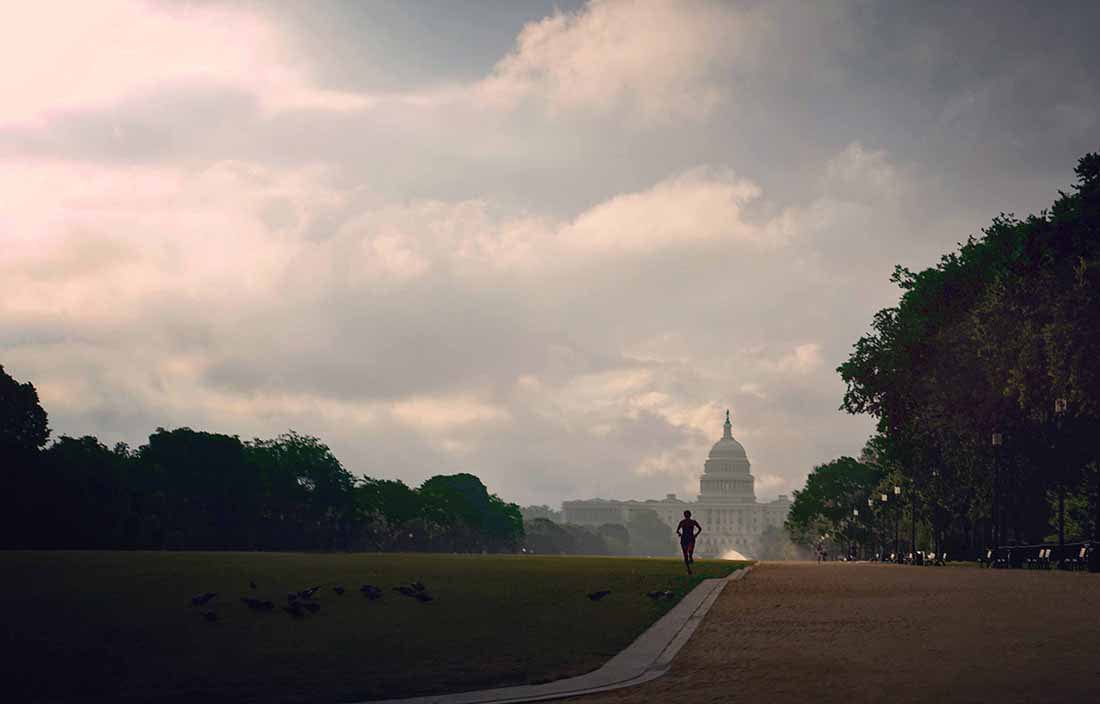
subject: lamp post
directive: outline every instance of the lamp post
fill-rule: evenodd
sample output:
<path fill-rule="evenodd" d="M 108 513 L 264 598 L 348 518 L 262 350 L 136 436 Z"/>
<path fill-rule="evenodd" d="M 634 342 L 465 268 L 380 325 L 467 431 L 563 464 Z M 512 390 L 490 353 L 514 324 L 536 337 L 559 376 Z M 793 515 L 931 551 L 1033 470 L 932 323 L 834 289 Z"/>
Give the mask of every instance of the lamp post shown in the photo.
<path fill-rule="evenodd" d="M 850 535 L 849 554 L 849 558 L 854 558 L 855 548 L 855 535 Z M 853 519 L 852 524 L 858 524 L 859 510 L 853 507 L 852 513 Z M 857 531 L 858 529 L 858 525 L 852 525 Z"/>
<path fill-rule="evenodd" d="M 916 491 L 912 491 L 910 496 L 911 510 L 911 535 L 910 552 L 913 565 L 916 563 L 917 554 L 916 545 L 916 507 L 917 495 Z"/>
<path fill-rule="evenodd" d="M 894 485 L 894 494 L 896 498 L 897 505 L 895 508 L 895 556 L 896 560 L 900 565 L 903 561 L 900 552 L 900 527 L 901 507 L 900 503 L 901 489 L 900 485 Z"/>
<path fill-rule="evenodd" d="M 1062 420 L 1067 408 L 1067 401 L 1063 398 L 1057 398 L 1054 403 L 1055 429 L 1054 443 L 1056 448 L 1055 454 L 1055 460 L 1058 464 L 1056 471 L 1058 486 L 1059 512 L 1059 540 L 1060 556 L 1064 545 L 1065 488 L 1063 477 L 1064 468 L 1062 466 L 1062 461 L 1057 450 L 1062 449 L 1057 444 L 1060 440 Z"/>
<path fill-rule="evenodd" d="M 867 500 L 868 511 L 868 515 L 871 522 L 870 527 L 870 531 L 872 540 L 872 544 L 879 541 L 876 540 L 876 535 L 878 532 L 875 527 L 874 514 L 873 510 L 874 508 L 874 503 L 873 499 L 869 497 Z"/>
<path fill-rule="evenodd" d="M 938 494 L 940 473 L 937 468 L 933 468 L 931 473 L 933 484 L 932 488 L 934 500 L 934 504 L 932 507 L 932 552 L 938 554 L 941 550 L 940 532 L 939 529 L 940 511 L 939 492 Z"/>
<path fill-rule="evenodd" d="M 991 437 L 993 452 L 994 476 L 992 498 L 992 530 L 993 546 L 995 547 L 999 544 L 999 540 L 1003 539 L 999 531 L 1000 522 L 999 519 L 999 506 L 998 502 L 999 496 L 999 449 L 1002 443 L 1002 434 L 998 432 L 994 432 Z"/>
<path fill-rule="evenodd" d="M 881 493 L 880 496 L 881 501 L 885 507 L 888 501 L 888 495 L 885 493 Z M 885 540 L 887 540 L 886 536 L 884 536 L 883 556 L 885 562 Z M 888 524 L 886 524 L 885 529 L 888 530 Z"/>

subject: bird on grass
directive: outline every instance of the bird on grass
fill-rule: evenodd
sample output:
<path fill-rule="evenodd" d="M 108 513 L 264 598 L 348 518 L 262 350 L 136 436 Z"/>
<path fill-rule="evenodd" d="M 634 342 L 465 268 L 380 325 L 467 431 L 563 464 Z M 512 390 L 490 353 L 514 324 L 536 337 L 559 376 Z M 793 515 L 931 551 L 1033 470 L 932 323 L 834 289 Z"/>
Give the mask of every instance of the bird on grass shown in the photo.
<path fill-rule="evenodd" d="M 314 602 L 308 602 L 303 604 L 304 608 L 308 610 L 311 613 L 316 614 L 321 608 L 321 604 Z"/>
<path fill-rule="evenodd" d="M 291 592 L 287 594 L 287 599 L 288 603 L 292 603 L 297 601 L 299 597 L 299 593 L 295 592 Z"/>
<path fill-rule="evenodd" d="M 341 585 L 337 585 L 333 587 L 333 591 L 338 595 L 342 596 L 345 592 L 345 588 Z"/>
<path fill-rule="evenodd" d="M 214 598 L 217 596 L 217 593 L 211 592 L 206 592 L 192 597 L 191 602 L 193 606 L 204 606 Z"/>
<path fill-rule="evenodd" d="M 247 605 L 251 609 L 255 611 L 268 611 L 273 610 L 274 606 L 273 602 L 267 600 L 263 600 L 250 596 L 241 597 L 241 601 Z"/>
<path fill-rule="evenodd" d="M 402 594 L 409 597 L 413 597 L 418 592 L 410 586 L 400 585 L 401 586 L 394 587 L 393 590 Z"/>
<path fill-rule="evenodd" d="M 304 612 L 302 606 L 299 602 L 295 601 L 286 606 L 282 607 L 283 610 L 294 618 L 299 618 L 303 616 Z"/>
<path fill-rule="evenodd" d="M 647 592 L 647 596 L 655 600 L 671 600 L 674 596 L 674 592 L 666 590 L 665 591 L 659 590 Z"/>
<path fill-rule="evenodd" d="M 426 590 L 425 585 L 421 581 L 417 580 L 410 583 L 411 588 L 418 592 L 422 592 Z"/>
<path fill-rule="evenodd" d="M 255 581 L 254 580 L 250 580 L 249 584 L 251 589 L 253 589 L 253 590 L 257 589 L 257 585 Z"/>
<path fill-rule="evenodd" d="M 321 589 L 321 585 L 313 587 L 301 591 L 297 593 L 297 596 L 302 599 L 312 599 L 317 591 Z"/>
<path fill-rule="evenodd" d="M 218 620 L 218 616 L 215 612 L 211 611 L 205 611 L 203 614 L 204 619 L 209 622 L 214 622 Z"/>
<path fill-rule="evenodd" d="M 587 594 L 587 598 L 595 602 L 599 601 L 611 593 L 611 590 L 604 589 Z"/>
<path fill-rule="evenodd" d="M 424 603 L 430 602 L 434 599 L 431 595 L 424 591 L 419 591 L 413 595 L 419 602 Z"/>
<path fill-rule="evenodd" d="M 360 592 L 367 598 L 373 601 L 381 598 L 383 594 L 381 589 L 371 584 L 363 584 L 360 588 Z"/>

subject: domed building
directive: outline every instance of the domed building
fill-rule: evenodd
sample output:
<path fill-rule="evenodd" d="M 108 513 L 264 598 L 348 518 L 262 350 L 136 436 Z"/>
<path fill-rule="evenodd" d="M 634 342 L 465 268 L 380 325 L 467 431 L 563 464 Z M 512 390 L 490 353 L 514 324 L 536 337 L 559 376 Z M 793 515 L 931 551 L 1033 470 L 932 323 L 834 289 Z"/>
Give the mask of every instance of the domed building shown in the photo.
<path fill-rule="evenodd" d="M 761 534 L 770 526 L 782 527 L 791 504 L 784 494 L 769 503 L 757 503 L 750 463 L 744 447 L 732 435 L 732 424 L 727 410 L 722 437 L 713 446 L 705 462 L 698 499 L 693 502 L 684 502 L 671 493 L 664 500 L 624 501 L 597 499 L 562 502 L 565 522 L 586 525 L 601 525 L 605 523 L 627 524 L 633 511 L 653 511 L 674 530 L 685 510 L 690 510 L 703 529 L 696 546 L 696 554 L 706 557 L 717 557 L 734 550 L 750 558 L 759 551 Z"/>

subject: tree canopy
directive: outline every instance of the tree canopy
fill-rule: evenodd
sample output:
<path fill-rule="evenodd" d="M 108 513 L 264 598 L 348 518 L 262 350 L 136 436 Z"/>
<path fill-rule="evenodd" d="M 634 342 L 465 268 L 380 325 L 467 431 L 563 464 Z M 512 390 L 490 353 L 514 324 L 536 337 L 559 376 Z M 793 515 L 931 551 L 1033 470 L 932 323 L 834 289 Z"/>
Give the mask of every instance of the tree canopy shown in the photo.
<path fill-rule="evenodd" d="M 841 408 L 853 414 L 868 413 L 878 420 L 878 456 L 912 488 L 914 509 L 933 535 L 948 531 L 959 545 L 991 540 L 994 496 L 1004 513 L 998 516 L 1013 540 L 1037 542 L 1052 531 L 1050 494 L 1075 493 L 1088 502 L 1088 487 L 1096 485 L 1095 459 L 1088 441 L 1100 426 L 1100 213 L 1100 155 L 1088 154 L 1076 165 L 1077 182 L 1069 193 L 1061 193 L 1050 210 L 1022 219 L 1002 214 L 978 237 L 971 237 L 933 266 L 917 273 L 899 266 L 892 277 L 902 291 L 898 305 L 877 312 L 868 334 L 860 338 L 838 371 L 847 386 Z M 1065 412 L 1055 413 L 1056 399 L 1065 399 Z M 996 432 L 1002 444 L 991 442 Z"/>
<path fill-rule="evenodd" d="M 354 476 L 319 438 L 290 431 L 272 439 L 242 440 L 235 436 L 183 428 L 155 430 L 136 451 L 123 444 L 110 449 L 94 437 L 61 437 L 47 447 L 46 414 L 31 383 L 18 383 L 0 369 L 0 448 L 4 477 L 14 490 L 4 520 L 0 546 L 13 547 L 322 550 L 423 550 L 511 552 L 522 546 L 523 524 L 518 507 L 490 493 L 478 478 L 468 473 L 432 477 L 415 489 L 399 481 Z"/>

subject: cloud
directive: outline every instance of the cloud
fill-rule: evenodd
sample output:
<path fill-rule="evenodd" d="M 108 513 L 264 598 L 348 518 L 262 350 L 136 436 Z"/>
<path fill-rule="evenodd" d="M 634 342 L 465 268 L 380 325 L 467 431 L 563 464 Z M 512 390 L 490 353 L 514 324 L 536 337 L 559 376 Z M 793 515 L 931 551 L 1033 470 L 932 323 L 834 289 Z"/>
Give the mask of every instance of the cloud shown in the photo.
<path fill-rule="evenodd" d="M 908 184 L 885 150 L 869 150 L 857 141 L 849 144 L 839 153 L 827 161 L 823 178 L 823 190 L 828 196 L 853 202 L 865 202 L 880 203 L 884 200 L 892 203 L 902 196 Z"/>
<path fill-rule="evenodd" d="M 434 432 L 447 431 L 472 424 L 497 424 L 509 420 L 509 414 L 507 410 L 475 398 L 467 396 L 454 396 L 450 397 L 413 397 L 393 403 L 391 407 L 391 414 L 399 421 L 410 426 Z"/>
<path fill-rule="evenodd" d="M 821 352 L 821 345 L 817 343 L 799 344 L 794 350 L 775 361 L 766 363 L 766 366 L 778 373 L 785 374 L 805 375 L 820 369 L 823 363 Z"/>
<path fill-rule="evenodd" d="M 262 16 L 234 6 L 192 3 L 157 3 L 138 0 L 106 0 L 94 3 L 34 2 L 8 7 L 0 41 L 0 124 L 39 124 L 50 116 L 72 111 L 108 108 L 127 97 L 167 87 L 184 88 L 198 84 L 219 86 L 252 95 L 267 112 L 290 110 L 359 110 L 369 103 L 362 96 L 315 87 L 277 28 Z"/>
<path fill-rule="evenodd" d="M 560 12 L 523 26 L 514 48 L 477 87 L 483 100 L 490 105 L 512 107 L 529 100 L 556 113 L 578 111 L 598 114 L 621 110 L 648 123 L 705 118 L 726 96 L 726 86 L 718 77 L 732 66 L 746 37 L 745 28 L 730 5 L 680 0 L 594 0 L 575 12 Z"/>
<path fill-rule="evenodd" d="M 6 97 L 0 127 L 0 353 L 9 372 L 38 384 L 55 430 L 139 443 L 153 427 L 183 424 L 249 436 L 296 430 L 318 434 L 353 471 L 417 482 L 436 472 L 474 471 L 505 498 L 540 503 L 595 495 L 647 498 L 682 489 L 690 494 L 728 406 L 753 463 L 761 496 L 796 486 L 813 464 L 857 451 L 873 424 L 835 412 L 844 387 L 833 371 L 876 311 L 897 298 L 888 278 L 894 263 L 928 264 L 999 211 L 1042 207 L 1071 177 L 1071 161 L 1096 140 L 1090 21 L 1075 22 L 1049 71 L 1051 48 L 1026 44 L 1010 67 L 970 36 L 996 37 L 1011 11 L 980 27 L 950 8 L 930 13 L 872 7 L 655 1 L 601 2 L 526 20 L 471 3 L 452 13 L 413 12 L 398 40 L 377 43 L 388 64 L 424 66 L 413 82 L 373 79 L 368 53 L 342 53 L 390 30 L 385 9 L 311 3 L 308 14 L 283 4 L 117 2 L 25 8 L 8 13 L 0 85 Z M 341 42 L 306 30 L 327 22 L 341 26 Z M 974 51 L 981 53 L 978 81 L 967 75 Z M 952 111 L 951 101 L 971 93 L 980 99 Z M 913 45 L 938 36 L 932 56 Z M 1078 76 L 1070 83 L 1041 80 L 1052 74 Z"/>

